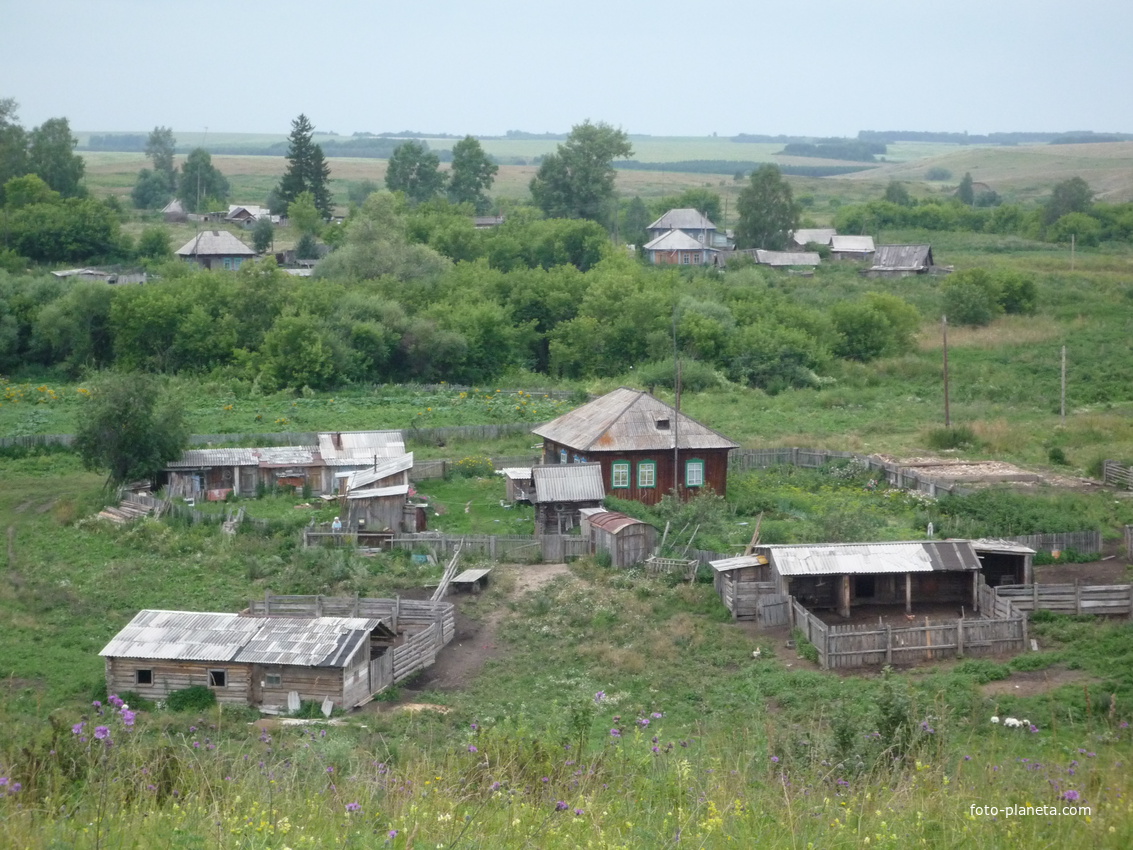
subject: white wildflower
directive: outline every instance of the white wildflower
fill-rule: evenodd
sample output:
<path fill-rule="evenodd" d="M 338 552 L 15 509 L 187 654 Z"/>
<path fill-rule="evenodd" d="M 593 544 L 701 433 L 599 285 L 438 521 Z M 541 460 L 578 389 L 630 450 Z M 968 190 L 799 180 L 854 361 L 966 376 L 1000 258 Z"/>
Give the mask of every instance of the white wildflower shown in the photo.
<path fill-rule="evenodd" d="M 1000 722 L 1000 718 L 997 716 L 993 716 L 990 718 L 990 722 L 994 724 L 998 724 Z"/>

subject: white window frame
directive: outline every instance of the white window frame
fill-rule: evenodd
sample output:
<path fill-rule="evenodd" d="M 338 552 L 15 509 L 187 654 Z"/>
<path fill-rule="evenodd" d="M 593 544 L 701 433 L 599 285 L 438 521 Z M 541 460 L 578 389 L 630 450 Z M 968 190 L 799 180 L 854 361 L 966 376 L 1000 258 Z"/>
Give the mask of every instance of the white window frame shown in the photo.
<path fill-rule="evenodd" d="M 631 479 L 630 475 L 631 463 L 627 460 L 613 462 L 611 466 L 611 489 L 630 489 Z"/>
<path fill-rule="evenodd" d="M 657 465 L 655 461 L 639 461 L 637 469 L 637 487 L 640 489 L 651 489 L 657 487 Z"/>
<path fill-rule="evenodd" d="M 705 483 L 705 462 L 701 459 L 691 459 L 686 461 L 685 472 L 685 487 L 702 487 Z"/>

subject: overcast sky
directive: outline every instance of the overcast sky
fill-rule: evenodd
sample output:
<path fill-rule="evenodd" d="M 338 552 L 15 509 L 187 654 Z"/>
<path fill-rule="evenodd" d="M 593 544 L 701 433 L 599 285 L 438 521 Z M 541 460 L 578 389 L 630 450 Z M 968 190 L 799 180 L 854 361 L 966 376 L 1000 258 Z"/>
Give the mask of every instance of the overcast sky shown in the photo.
<path fill-rule="evenodd" d="M 0 97 L 15 97 L 25 128 L 64 115 L 76 131 L 147 131 L 160 124 L 180 131 L 287 133 L 296 114 L 304 111 L 320 131 L 417 131 L 499 136 L 509 129 L 561 132 L 586 119 L 607 122 L 630 132 L 657 135 L 763 134 L 852 135 L 862 128 L 984 132 L 1085 130 L 1133 132 L 1133 4 L 1126 0 L 814 0 L 724 0 L 702 3 L 667 0 L 494 0 L 468 1 L 306 0 L 0 0 Z"/>

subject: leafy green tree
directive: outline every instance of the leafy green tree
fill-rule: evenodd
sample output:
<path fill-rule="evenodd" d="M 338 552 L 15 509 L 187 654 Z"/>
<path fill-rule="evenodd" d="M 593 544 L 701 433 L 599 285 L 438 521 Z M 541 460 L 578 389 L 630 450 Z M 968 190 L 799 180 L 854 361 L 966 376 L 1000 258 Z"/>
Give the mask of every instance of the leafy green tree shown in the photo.
<path fill-rule="evenodd" d="M 297 242 L 295 248 L 295 258 L 305 260 L 318 259 L 319 255 L 319 250 L 317 241 L 314 235 L 310 233 L 303 233 Z"/>
<path fill-rule="evenodd" d="M 786 247 L 790 232 L 799 227 L 800 211 L 794 200 L 791 189 L 776 166 L 768 164 L 762 166 L 752 173 L 749 184 L 742 189 L 737 201 L 739 220 L 736 230 L 737 245 L 741 247 L 770 249 L 774 250 Z"/>
<path fill-rule="evenodd" d="M 1043 207 L 1043 224 L 1048 227 L 1069 213 L 1088 213 L 1093 201 L 1093 192 L 1086 181 L 1080 177 L 1072 177 L 1055 185 L 1052 194 Z"/>
<path fill-rule="evenodd" d="M 110 326 L 111 303 L 119 289 L 102 282 L 79 282 L 61 297 L 43 306 L 36 315 L 32 345 L 48 363 L 61 363 L 70 376 L 77 376 L 86 368 L 106 368 L 113 360 L 113 341 Z"/>
<path fill-rule="evenodd" d="M 615 170 L 611 164 L 614 159 L 632 156 L 633 150 L 626 133 L 601 122 L 596 124 L 587 121 L 573 127 L 566 141 L 558 146 L 557 151 L 546 156 L 529 187 L 536 205 L 550 218 L 586 218 L 602 222 L 607 216 L 610 203 L 615 196 Z"/>
<path fill-rule="evenodd" d="M 655 218 L 672 209 L 694 209 L 700 212 L 714 223 L 722 226 L 722 215 L 721 199 L 719 194 L 707 188 L 701 187 L 691 187 L 676 195 L 664 197 L 653 203 Z"/>
<path fill-rule="evenodd" d="M 411 140 L 400 144 L 389 158 L 385 181 L 390 192 L 402 192 L 411 203 L 423 203 L 438 195 L 444 188 L 446 176 L 439 171 L 439 158 L 422 142 Z"/>
<path fill-rule="evenodd" d="M 352 206 L 361 206 L 369 196 L 375 192 L 379 191 L 381 187 L 375 181 L 368 179 L 364 179 L 349 185 L 348 192 L 348 200 Z"/>
<path fill-rule="evenodd" d="M 120 252 L 123 244 L 119 217 L 104 204 L 91 198 L 68 198 L 61 202 L 33 204 L 14 211 L 9 216 L 7 226 L 11 245 L 22 255 L 38 262 L 89 261 L 96 259 L 114 259 Z"/>
<path fill-rule="evenodd" d="M 292 121 L 287 157 L 288 167 L 280 182 L 272 211 L 277 214 L 285 212 L 291 203 L 303 192 L 310 192 L 323 219 L 329 219 L 333 213 L 333 202 L 329 188 L 330 170 L 321 146 L 313 142 L 314 127 L 304 113 Z"/>
<path fill-rule="evenodd" d="M 476 138 L 469 135 L 454 145 L 452 152 L 451 172 L 448 187 L 448 197 L 454 203 L 471 203 L 479 213 L 487 212 L 491 203 L 486 193 L 493 183 L 499 166 L 489 158 Z"/>
<path fill-rule="evenodd" d="M 891 180 L 888 185 L 885 192 L 884 199 L 889 202 L 903 206 L 912 206 L 912 200 L 906 187 L 904 184 L 895 180 Z"/>
<path fill-rule="evenodd" d="M 970 173 L 966 172 L 959 185 L 957 192 L 957 197 L 960 202 L 968 206 L 972 206 L 975 200 L 973 184 L 973 180 Z"/>
<path fill-rule="evenodd" d="M 153 164 L 154 172 L 166 178 L 168 191 L 172 192 L 176 189 L 177 181 L 177 176 L 174 164 L 174 157 L 177 142 L 170 127 L 155 127 L 148 137 L 145 149 L 146 156 L 150 158 Z"/>
<path fill-rule="evenodd" d="M 1099 245 L 1102 233 L 1102 226 L 1094 217 L 1081 212 L 1071 212 L 1061 217 L 1050 226 L 1047 231 L 1047 239 L 1053 242 L 1070 243 L 1073 238 L 1078 245 L 1091 247 Z"/>
<path fill-rule="evenodd" d="M 29 172 L 27 156 L 27 133 L 17 121 L 18 105 L 13 98 L 1 98 L 0 103 L 0 203 L 4 202 L 3 187 L 11 178 L 23 176 Z"/>
<path fill-rule="evenodd" d="M 914 307 L 897 296 L 870 292 L 861 301 L 837 303 L 831 310 L 831 319 L 838 336 L 832 350 L 837 356 L 865 362 L 884 356 L 891 356 L 905 353 L 913 347 L 915 333 L 920 323 L 920 316 Z"/>
<path fill-rule="evenodd" d="M 84 159 L 72 152 L 78 140 L 72 135 L 67 118 L 54 118 L 47 121 L 29 134 L 28 165 L 31 171 L 37 174 L 53 189 L 65 197 L 79 197 L 85 193 L 81 183 L 85 167 Z"/>
<path fill-rule="evenodd" d="M 226 204 L 230 191 L 229 182 L 212 163 L 210 154 L 203 148 L 199 147 L 190 152 L 182 166 L 178 194 L 185 209 L 190 212 L 197 212 L 203 209 L 208 209 L 205 202 L 210 200 L 219 204 Z"/>
<path fill-rule="evenodd" d="M 626 206 L 622 236 L 623 241 L 641 247 L 647 240 L 647 227 L 652 221 L 648 208 L 639 196 L 635 196 Z"/>
<path fill-rule="evenodd" d="M 170 246 L 170 233 L 164 226 L 155 225 L 144 228 L 139 238 L 136 250 L 138 257 L 159 261 L 169 260 L 173 258 L 172 250 Z"/>
<path fill-rule="evenodd" d="M 60 201 L 60 194 L 49 187 L 38 175 L 28 174 L 21 177 L 16 177 L 9 180 L 4 184 L 2 196 L 5 200 L 4 205 L 7 209 L 12 210 L 36 204 L 51 204 Z"/>
<path fill-rule="evenodd" d="M 259 253 L 264 253 L 273 245 L 274 237 L 274 226 L 269 216 L 263 216 L 258 219 L 253 231 L 253 247 Z"/>
<path fill-rule="evenodd" d="M 131 192 L 131 199 L 135 207 L 139 209 L 158 209 L 164 207 L 173 196 L 169 179 L 162 173 L 143 168 L 139 172 L 134 186 Z"/>
<path fill-rule="evenodd" d="M 943 287 L 943 308 L 949 322 L 957 325 L 976 326 L 984 326 L 990 324 L 1003 310 L 999 300 L 999 287 L 992 275 L 984 269 L 966 269 L 949 275 Z"/>
<path fill-rule="evenodd" d="M 162 395 L 156 378 L 144 375 L 106 373 L 95 383 L 79 421 L 74 446 L 87 469 L 107 472 L 107 489 L 135 480 L 152 478 L 169 462 L 179 457 L 187 444 L 189 433 L 181 405 L 170 397 Z"/>
<path fill-rule="evenodd" d="M 318 390 L 331 386 L 336 378 L 336 360 L 333 336 L 325 321 L 319 317 L 304 314 L 279 317 L 265 337 L 262 349 L 263 363 L 261 378 L 264 385 L 273 389 L 310 387 Z"/>
<path fill-rule="evenodd" d="M 307 191 L 299 194 L 288 206 L 287 215 L 291 224 L 302 235 L 318 236 L 323 220 L 315 201 L 314 195 Z"/>

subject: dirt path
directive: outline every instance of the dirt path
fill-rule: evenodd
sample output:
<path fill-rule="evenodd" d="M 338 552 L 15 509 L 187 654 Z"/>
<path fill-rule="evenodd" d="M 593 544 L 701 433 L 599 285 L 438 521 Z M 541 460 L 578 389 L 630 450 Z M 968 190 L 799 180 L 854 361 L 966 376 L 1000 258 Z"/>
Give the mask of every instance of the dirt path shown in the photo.
<path fill-rule="evenodd" d="M 457 690 L 467 687 L 479 672 L 487 660 L 501 655 L 503 651 L 497 641 L 498 628 L 507 610 L 503 604 L 495 606 L 483 619 L 475 619 L 463 613 L 461 609 L 475 604 L 475 597 L 463 595 L 449 595 L 447 599 L 456 605 L 456 633 L 452 642 L 439 653 L 435 664 L 414 681 L 411 688 L 405 688 L 405 699 L 412 702 L 418 692 L 425 690 Z M 505 600 L 517 600 L 529 593 L 539 590 L 559 576 L 571 574 L 566 563 L 532 565 L 502 565 L 494 568 L 493 579 L 499 586 L 509 587 Z"/>

